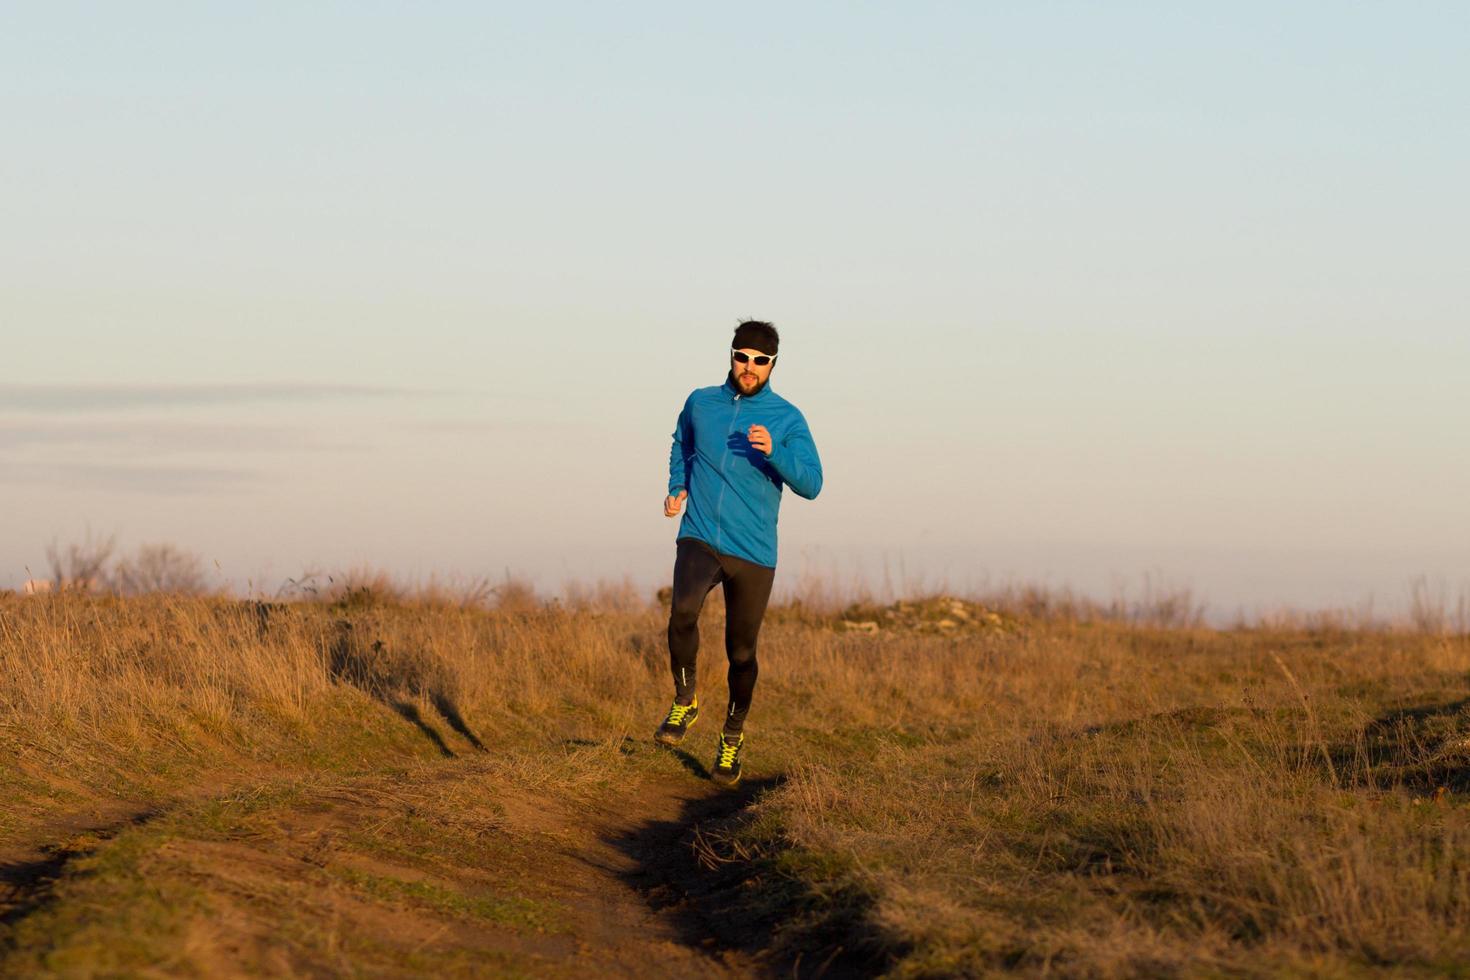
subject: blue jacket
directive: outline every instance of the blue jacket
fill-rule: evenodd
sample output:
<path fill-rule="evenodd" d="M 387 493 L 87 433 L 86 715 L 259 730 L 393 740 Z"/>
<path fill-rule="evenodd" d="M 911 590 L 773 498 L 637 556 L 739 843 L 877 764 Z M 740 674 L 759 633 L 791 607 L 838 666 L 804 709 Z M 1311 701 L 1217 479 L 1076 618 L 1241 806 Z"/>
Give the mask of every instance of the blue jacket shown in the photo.
<path fill-rule="evenodd" d="M 687 507 L 677 537 L 702 540 L 717 552 L 774 568 L 777 560 L 777 520 L 784 485 L 810 500 L 819 494 L 823 480 L 821 462 L 805 419 L 796 407 L 766 386 L 754 396 L 744 397 L 729 379 L 722 385 L 697 389 L 688 397 L 677 421 L 670 456 L 669 496 L 688 490 Z M 772 438 L 772 451 L 769 458 L 750 444 L 746 434 L 751 424 L 765 425 Z"/>

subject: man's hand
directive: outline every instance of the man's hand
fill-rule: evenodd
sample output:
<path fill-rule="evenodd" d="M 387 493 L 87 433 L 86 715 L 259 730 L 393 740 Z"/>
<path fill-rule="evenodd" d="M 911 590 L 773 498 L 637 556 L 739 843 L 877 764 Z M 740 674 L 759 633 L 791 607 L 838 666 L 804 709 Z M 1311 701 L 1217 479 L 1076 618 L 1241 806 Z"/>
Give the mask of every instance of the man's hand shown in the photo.
<path fill-rule="evenodd" d="M 664 508 L 664 512 L 665 516 L 670 518 L 679 516 L 684 501 L 687 497 L 687 491 L 681 489 L 677 496 L 668 496 L 665 501 Z"/>
<path fill-rule="evenodd" d="M 764 426 L 756 424 L 749 427 L 747 435 L 752 446 L 768 457 L 772 451 L 772 442 L 770 434 Z"/>

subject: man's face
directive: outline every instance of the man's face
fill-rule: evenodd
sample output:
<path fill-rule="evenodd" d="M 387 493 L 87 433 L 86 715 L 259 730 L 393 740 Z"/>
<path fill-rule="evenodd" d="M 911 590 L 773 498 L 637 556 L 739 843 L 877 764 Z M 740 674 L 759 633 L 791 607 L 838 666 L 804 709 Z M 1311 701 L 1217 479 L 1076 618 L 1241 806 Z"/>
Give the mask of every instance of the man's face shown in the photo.
<path fill-rule="evenodd" d="M 731 372 L 736 384 L 743 395 L 749 395 L 758 391 L 765 385 L 774 367 L 775 359 L 758 350 L 748 348 L 731 352 Z M 764 366 L 757 364 L 757 359 L 766 361 Z M 744 355 L 746 359 L 743 364 L 738 355 Z"/>

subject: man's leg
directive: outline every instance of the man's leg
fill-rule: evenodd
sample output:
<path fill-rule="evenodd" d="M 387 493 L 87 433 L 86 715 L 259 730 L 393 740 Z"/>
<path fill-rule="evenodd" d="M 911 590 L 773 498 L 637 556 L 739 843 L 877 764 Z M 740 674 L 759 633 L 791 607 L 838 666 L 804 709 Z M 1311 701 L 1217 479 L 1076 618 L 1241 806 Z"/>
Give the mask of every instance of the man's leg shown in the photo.
<path fill-rule="evenodd" d="M 758 673 L 756 653 L 758 635 L 774 581 L 774 569 L 726 556 L 723 560 L 726 575 L 723 584 L 727 609 L 726 632 L 726 650 L 729 663 L 728 682 L 730 698 L 724 724 L 724 732 L 732 738 L 739 738 L 749 709 Z"/>
<path fill-rule="evenodd" d="M 696 663 L 699 643 L 698 620 L 706 596 L 723 575 L 720 559 L 713 550 L 701 542 L 687 538 L 678 540 L 673 580 L 671 609 L 667 636 L 677 704 L 690 705 L 695 695 Z"/>

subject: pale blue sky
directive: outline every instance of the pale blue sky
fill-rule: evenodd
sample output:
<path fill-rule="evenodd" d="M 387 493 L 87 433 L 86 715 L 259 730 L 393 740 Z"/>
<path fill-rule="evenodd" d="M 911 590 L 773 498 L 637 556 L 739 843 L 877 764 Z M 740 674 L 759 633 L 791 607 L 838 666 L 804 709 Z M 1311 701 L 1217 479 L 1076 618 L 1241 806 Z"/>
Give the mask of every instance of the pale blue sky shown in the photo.
<path fill-rule="evenodd" d="M 1150 575 L 1203 592 L 1219 608 L 1398 602 L 1413 575 L 1470 586 L 1470 464 L 1465 457 L 1470 139 L 1470 9 L 1460 4 L 744 4 L 34 4 L 0 7 L 0 500 L 1 588 L 40 568 L 46 542 L 116 529 L 124 545 L 168 540 L 217 560 L 225 578 L 273 587 L 305 567 L 371 562 L 406 576 L 523 572 L 551 590 L 567 578 L 665 578 L 675 527 L 658 513 L 672 421 L 689 388 L 721 380 L 729 331 L 742 315 L 774 319 L 786 338 L 774 385 L 808 414 L 829 474 L 817 503 L 789 498 L 782 517 L 782 583 L 810 575 L 968 587 L 1029 580 L 1105 594 Z"/>

